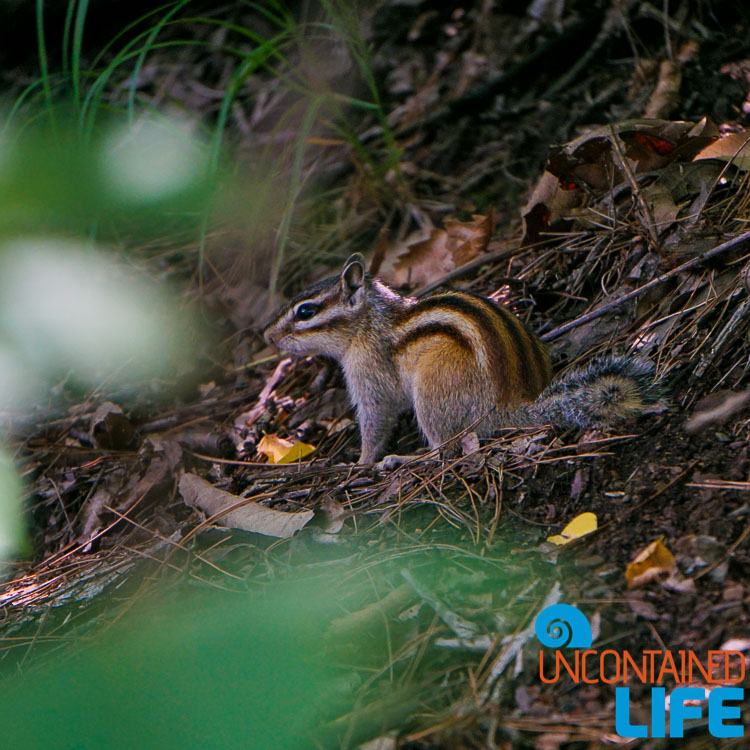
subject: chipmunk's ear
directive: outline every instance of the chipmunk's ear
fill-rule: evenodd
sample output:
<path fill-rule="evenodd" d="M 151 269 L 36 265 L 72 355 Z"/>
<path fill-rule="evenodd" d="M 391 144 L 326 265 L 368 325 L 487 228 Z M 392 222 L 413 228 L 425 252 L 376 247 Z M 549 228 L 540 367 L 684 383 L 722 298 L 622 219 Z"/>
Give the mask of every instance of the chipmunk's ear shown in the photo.
<path fill-rule="evenodd" d="M 356 294 L 363 288 L 365 281 L 365 262 L 363 257 L 360 253 L 355 253 L 347 260 L 341 275 L 341 285 L 342 293 L 345 299 L 353 303 L 359 299 L 363 294 Z"/>

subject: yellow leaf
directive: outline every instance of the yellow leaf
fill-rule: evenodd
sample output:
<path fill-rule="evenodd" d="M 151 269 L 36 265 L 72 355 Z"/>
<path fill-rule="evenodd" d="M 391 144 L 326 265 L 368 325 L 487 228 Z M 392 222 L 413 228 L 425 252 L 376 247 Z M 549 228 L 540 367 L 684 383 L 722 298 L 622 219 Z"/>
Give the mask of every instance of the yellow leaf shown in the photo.
<path fill-rule="evenodd" d="M 295 462 L 315 451 L 315 447 L 309 444 L 301 442 L 294 443 L 288 440 L 279 437 L 275 435 L 264 435 L 257 447 L 257 450 L 268 457 L 270 463 L 275 464 L 283 464 Z"/>
<path fill-rule="evenodd" d="M 299 442 L 294 444 L 288 452 L 276 462 L 280 464 L 293 463 L 315 452 L 316 448 L 312 445 L 303 442 Z"/>
<path fill-rule="evenodd" d="M 592 512 L 585 512 L 579 515 L 566 525 L 561 534 L 548 537 L 547 541 L 557 545 L 563 545 L 573 540 L 584 536 L 597 530 L 598 524 L 596 515 Z"/>
<path fill-rule="evenodd" d="M 676 565 L 674 556 L 666 546 L 660 540 L 656 540 L 641 551 L 626 568 L 625 575 L 630 588 L 638 586 L 653 580 L 662 574 L 671 574 L 675 569 Z"/>

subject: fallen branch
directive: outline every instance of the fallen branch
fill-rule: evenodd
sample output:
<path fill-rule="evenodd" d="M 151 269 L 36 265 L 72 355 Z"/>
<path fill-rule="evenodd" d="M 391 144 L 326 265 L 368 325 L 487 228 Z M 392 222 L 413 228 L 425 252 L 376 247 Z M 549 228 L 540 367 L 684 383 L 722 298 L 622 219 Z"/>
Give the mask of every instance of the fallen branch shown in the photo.
<path fill-rule="evenodd" d="M 728 394 L 721 403 L 713 408 L 699 411 L 686 423 L 685 428 L 686 432 L 691 433 L 696 433 L 708 426 L 723 423 L 750 404 L 750 389 L 741 392 Z"/>

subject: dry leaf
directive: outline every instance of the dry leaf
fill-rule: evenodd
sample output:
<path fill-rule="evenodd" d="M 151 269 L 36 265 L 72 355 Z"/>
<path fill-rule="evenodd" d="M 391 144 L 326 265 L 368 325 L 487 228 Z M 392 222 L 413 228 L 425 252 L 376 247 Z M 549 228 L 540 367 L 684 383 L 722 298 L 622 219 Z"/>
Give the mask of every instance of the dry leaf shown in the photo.
<path fill-rule="evenodd" d="M 243 504 L 242 498 L 217 488 L 196 475 L 187 473 L 180 478 L 178 488 L 186 504 L 200 510 L 210 518 L 222 514 L 215 521 L 221 525 L 280 538 L 289 538 L 306 525 L 314 516 L 313 511 L 307 510 L 291 513 L 274 510 L 253 502 Z M 223 514 L 224 510 L 240 505 L 236 508 Z"/>
<path fill-rule="evenodd" d="M 345 518 L 347 517 L 347 512 L 343 505 L 328 494 L 321 502 L 321 508 L 325 514 L 327 522 L 324 532 L 328 534 L 336 534 L 340 532 L 343 527 Z"/>
<path fill-rule="evenodd" d="M 490 206 L 486 215 L 473 215 L 473 222 L 462 222 L 455 220 L 445 220 L 444 225 L 450 240 L 450 247 L 453 260 L 456 267 L 463 265 L 486 251 L 490 240 L 494 232 L 495 224 L 494 209 Z"/>
<path fill-rule="evenodd" d="M 467 456 L 479 452 L 480 448 L 480 442 L 476 432 L 468 432 L 462 436 L 460 441 L 463 456 Z"/>
<path fill-rule="evenodd" d="M 658 611 L 652 602 L 643 601 L 642 599 L 628 597 L 627 603 L 632 611 L 637 615 L 647 620 L 653 621 L 657 621 L 659 617 Z"/>
<path fill-rule="evenodd" d="M 669 165 L 674 164 L 678 174 L 703 149 L 717 138 L 718 130 L 712 122 L 704 118 L 697 123 L 655 120 L 630 120 L 594 128 L 566 144 L 551 148 L 544 174 L 535 187 L 531 198 L 522 211 L 524 226 L 523 247 L 543 241 L 550 231 L 560 232 L 566 229 L 561 220 L 577 220 L 584 225 L 599 226 L 601 213 L 611 214 L 606 204 L 619 194 L 618 186 L 627 188 L 631 177 L 623 172 L 623 160 L 635 176 L 652 171 L 658 173 L 656 184 L 660 184 Z M 678 194 L 668 182 L 666 192 L 655 187 L 656 194 L 650 198 L 659 229 L 666 229 L 677 217 L 678 208 L 686 200 L 693 200 L 700 187 L 686 195 Z M 590 206 L 595 210 L 592 215 L 586 208 Z"/>
<path fill-rule="evenodd" d="M 567 216 L 573 208 L 580 206 L 586 196 L 575 184 L 563 183 L 549 171 L 545 171 L 536 185 L 528 202 L 522 210 L 523 226 L 523 232 L 522 247 L 537 243 L 543 239 L 543 234 L 554 224 Z"/>
<path fill-rule="evenodd" d="M 121 407 L 107 400 L 99 406 L 91 420 L 89 430 L 90 439 L 95 446 L 107 450 L 125 450 L 132 449 L 138 442 L 136 431 L 129 419 L 125 416 Z"/>
<path fill-rule="evenodd" d="M 405 253 L 399 256 L 393 266 L 391 273 L 384 277 L 387 281 L 397 286 L 408 284 L 414 286 L 425 285 L 449 272 L 455 268 L 450 250 L 448 233 L 442 229 L 432 229 L 427 239 L 408 245 Z"/>
<path fill-rule="evenodd" d="M 684 577 L 677 571 L 673 571 L 662 584 L 665 589 L 679 593 L 694 593 L 697 588 L 693 579 Z"/>
<path fill-rule="evenodd" d="M 395 277 L 395 265 L 400 257 L 408 253 L 411 246 L 428 240 L 435 229 L 431 221 L 428 217 L 417 211 L 414 217 L 418 227 L 404 238 L 389 241 L 385 250 L 378 246 L 373 254 L 370 268 L 370 272 L 389 283 L 396 284 Z M 378 271 L 374 271 L 376 260 L 379 264 Z"/>
<path fill-rule="evenodd" d="M 415 286 L 428 284 L 441 277 L 485 252 L 495 228 L 494 212 L 490 206 L 486 216 L 474 214 L 472 222 L 464 222 L 453 220 L 445 220 L 443 229 L 432 229 L 427 238 L 407 244 L 405 252 L 398 256 L 390 273 L 383 272 L 385 280 L 398 286 L 405 284 Z"/>
<path fill-rule="evenodd" d="M 676 220 L 680 210 L 676 204 L 672 194 L 668 187 L 660 181 L 658 181 L 641 188 L 641 196 L 645 199 L 649 206 L 656 230 L 660 234 L 669 229 L 670 225 Z"/>
<path fill-rule="evenodd" d="M 697 161 L 707 159 L 718 159 L 726 162 L 730 162 L 743 171 L 750 169 L 750 133 L 744 131 L 740 133 L 729 133 L 706 146 L 693 160 Z"/>
<path fill-rule="evenodd" d="M 620 159 L 613 146 L 613 132 L 618 138 L 634 174 L 653 171 L 661 168 L 678 156 L 683 160 L 690 159 L 704 146 L 713 141 L 714 131 L 711 124 L 705 119 L 696 124 L 682 121 L 629 120 L 611 125 L 595 127 L 567 144 L 552 148 L 548 160 L 547 170 L 560 179 L 561 183 L 585 184 L 595 193 L 607 193 L 624 178 L 619 165 Z"/>
<path fill-rule="evenodd" d="M 275 464 L 284 464 L 293 463 L 311 454 L 316 450 L 314 446 L 303 442 L 294 443 L 290 441 L 275 435 L 264 435 L 257 447 L 258 452 L 266 455 L 270 463 Z"/>
<path fill-rule="evenodd" d="M 746 638 L 730 638 L 719 648 L 724 651 L 750 651 L 750 639 Z"/>
<path fill-rule="evenodd" d="M 591 512 L 584 512 L 576 517 L 566 525 L 561 534 L 548 537 L 547 541 L 557 545 L 564 545 L 575 539 L 582 537 L 597 530 L 598 526 L 597 516 Z"/>
<path fill-rule="evenodd" d="M 656 540 L 640 552 L 626 568 L 625 574 L 628 586 L 632 588 L 643 585 L 663 575 L 671 575 L 676 569 L 676 563 L 673 554 L 660 540 Z"/>

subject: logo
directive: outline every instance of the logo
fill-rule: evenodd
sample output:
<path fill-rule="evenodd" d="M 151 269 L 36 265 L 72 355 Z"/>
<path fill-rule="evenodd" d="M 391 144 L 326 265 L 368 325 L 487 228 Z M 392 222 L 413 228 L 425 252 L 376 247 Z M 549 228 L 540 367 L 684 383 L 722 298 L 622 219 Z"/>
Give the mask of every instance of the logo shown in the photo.
<path fill-rule="evenodd" d="M 587 618 L 577 607 L 566 604 L 556 604 L 542 609 L 535 622 L 535 633 L 542 645 L 555 650 L 551 665 L 548 654 L 546 669 L 544 651 L 539 651 L 539 676 L 544 683 L 553 683 L 568 676 L 575 683 L 597 684 L 603 683 L 615 686 L 615 729 L 620 738 L 667 737 L 666 717 L 669 713 L 668 737 L 679 738 L 684 736 L 685 719 L 700 719 L 703 715 L 703 704 L 707 704 L 708 728 L 711 735 L 718 738 L 744 737 L 744 725 L 732 722 L 741 718 L 741 708 L 730 703 L 744 700 L 744 689 L 734 686 L 745 678 L 745 658 L 743 652 L 727 650 L 708 651 L 703 660 L 692 650 L 667 651 L 646 650 L 639 654 L 611 649 L 597 650 L 591 648 L 593 640 L 591 626 Z M 632 724 L 630 714 L 630 684 L 651 685 L 651 707 L 650 724 Z M 669 694 L 663 685 L 668 679 L 678 684 Z"/>
<path fill-rule="evenodd" d="M 551 648 L 580 648 L 589 649 L 592 644 L 592 633 L 590 624 L 587 618 L 577 607 L 566 604 L 555 604 L 544 609 L 538 616 L 535 622 L 535 632 L 537 637 L 544 646 Z"/>

